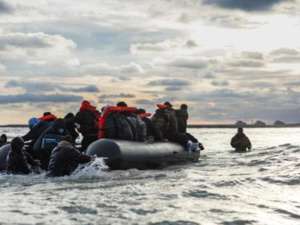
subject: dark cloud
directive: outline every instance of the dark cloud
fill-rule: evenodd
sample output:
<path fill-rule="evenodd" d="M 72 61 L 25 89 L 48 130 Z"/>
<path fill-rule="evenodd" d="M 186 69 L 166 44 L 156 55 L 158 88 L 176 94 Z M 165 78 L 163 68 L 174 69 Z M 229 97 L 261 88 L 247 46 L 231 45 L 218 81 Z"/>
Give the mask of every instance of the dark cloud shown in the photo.
<path fill-rule="evenodd" d="M 215 75 L 211 72 L 209 72 L 205 74 L 204 77 L 206 79 L 214 79 L 215 77 Z"/>
<path fill-rule="evenodd" d="M 283 57 L 277 58 L 272 62 L 279 63 L 295 63 L 299 64 L 300 60 L 300 56 L 294 57 L 296 56 L 291 56 L 289 57 Z"/>
<path fill-rule="evenodd" d="M 108 95 L 104 94 L 106 95 L 102 95 L 98 98 L 100 99 L 104 100 L 102 99 L 117 98 L 135 98 L 135 95 L 131 94 L 127 94 L 121 93 L 120 94 L 116 94 Z"/>
<path fill-rule="evenodd" d="M 284 83 L 284 85 L 289 86 L 298 86 L 296 87 L 300 86 L 300 81 L 294 81 L 290 82 Z"/>
<path fill-rule="evenodd" d="M 264 63 L 262 62 L 250 60 L 238 60 L 238 61 L 227 63 L 231 66 L 236 67 L 255 67 L 255 68 L 259 67 L 263 67 L 264 65 Z"/>
<path fill-rule="evenodd" d="M 222 81 L 213 81 L 210 83 L 214 86 L 228 86 L 229 84 L 230 83 L 226 80 Z"/>
<path fill-rule="evenodd" d="M 49 95 L 33 94 L 25 93 L 27 94 L 11 95 L 4 95 L 0 96 L 0 104 L 4 104 L 21 103 L 29 102 L 32 103 L 47 102 L 60 103 L 79 102 L 83 100 L 84 99 L 80 96 L 70 95 L 63 95 L 59 94 Z"/>
<path fill-rule="evenodd" d="M 177 79 L 174 79 L 170 80 L 160 80 L 152 81 L 147 84 L 150 86 L 188 86 L 192 84 L 192 82 L 187 80 Z"/>
<path fill-rule="evenodd" d="M 203 4 L 216 5 L 222 8 L 233 9 L 240 9 L 246 11 L 267 11 L 271 9 L 274 5 L 284 2 L 288 2 L 291 0 L 202 0 Z"/>
<path fill-rule="evenodd" d="M 164 90 L 167 91 L 178 91 L 182 90 L 182 87 L 175 86 L 172 86 L 168 87 Z"/>
<path fill-rule="evenodd" d="M 0 3 L 0 14 L 11 13 L 13 11 L 13 7 L 6 2 L 6 1 L 1 0 Z"/>
<path fill-rule="evenodd" d="M 249 52 L 242 52 L 242 56 L 244 56 L 246 58 L 252 59 L 259 60 L 263 59 L 263 54 L 259 52 L 251 52 L 247 51 Z"/>
<path fill-rule="evenodd" d="M 100 90 L 98 89 L 99 88 L 93 85 L 90 85 L 85 87 L 79 88 L 67 88 L 59 87 L 60 90 L 64 90 L 70 92 L 81 92 L 96 93 L 100 92 Z"/>
<path fill-rule="evenodd" d="M 140 99 L 136 101 L 137 104 L 144 105 L 152 105 L 156 104 L 155 101 L 153 101 L 145 99 Z"/>
<path fill-rule="evenodd" d="M 55 84 L 38 82 L 32 82 L 24 81 L 10 80 L 5 84 L 5 88 L 15 88 L 19 87 L 27 91 L 28 92 L 48 92 L 58 90 L 68 92 L 82 92 L 97 93 L 101 91 L 96 87 L 97 86 L 91 85 L 80 88 L 69 88 L 63 87 L 59 85 Z"/>

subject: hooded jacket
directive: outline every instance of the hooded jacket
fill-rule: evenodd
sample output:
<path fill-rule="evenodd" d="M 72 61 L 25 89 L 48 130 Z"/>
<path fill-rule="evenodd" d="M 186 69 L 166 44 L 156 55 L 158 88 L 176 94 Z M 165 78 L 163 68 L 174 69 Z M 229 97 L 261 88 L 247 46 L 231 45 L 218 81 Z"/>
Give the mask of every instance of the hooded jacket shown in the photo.
<path fill-rule="evenodd" d="M 244 152 L 248 151 L 246 150 L 248 147 L 249 151 L 252 147 L 251 143 L 248 137 L 243 133 L 237 133 L 231 140 L 231 146 L 236 149 L 237 152 Z"/>
<path fill-rule="evenodd" d="M 180 110 L 175 110 L 175 114 L 177 119 L 178 127 L 178 131 L 181 133 L 186 133 L 187 127 L 187 121 L 189 116 L 187 110 L 183 109 L 178 109 Z"/>
<path fill-rule="evenodd" d="M 24 140 L 20 137 L 16 137 L 14 138 L 13 138 L 10 144 L 11 147 L 8 153 L 7 159 L 6 162 L 6 169 L 7 173 L 16 174 L 29 174 L 31 171 L 31 166 L 36 166 L 37 164 L 30 155 L 30 154 L 25 151 L 24 148 Z"/>
<path fill-rule="evenodd" d="M 162 109 L 157 109 L 154 115 L 152 116 L 151 121 L 153 126 L 154 132 L 154 136 L 156 140 L 162 140 L 169 127 L 169 120 L 167 116 L 165 114 L 165 108 L 160 108 Z"/>
<path fill-rule="evenodd" d="M 62 176 L 69 175 L 78 167 L 79 163 L 86 163 L 90 161 L 91 161 L 91 157 L 86 155 L 80 154 L 81 153 L 68 142 L 64 141 L 63 141 L 58 144 L 58 145 L 52 152 L 51 154 L 50 161 L 48 169 L 47 176 L 51 177 L 58 176 Z"/>
<path fill-rule="evenodd" d="M 135 134 L 133 132 L 132 126 L 128 120 L 125 115 L 116 113 L 116 112 L 113 111 L 109 113 L 106 118 L 106 137 L 109 138 L 114 139 L 129 140 L 133 141 L 135 137 L 136 138 Z"/>

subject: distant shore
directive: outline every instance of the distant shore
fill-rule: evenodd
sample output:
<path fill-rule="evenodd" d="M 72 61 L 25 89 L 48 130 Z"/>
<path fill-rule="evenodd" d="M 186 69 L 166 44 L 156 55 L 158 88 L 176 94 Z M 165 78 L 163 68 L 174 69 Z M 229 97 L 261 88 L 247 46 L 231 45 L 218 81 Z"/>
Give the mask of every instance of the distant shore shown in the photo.
<path fill-rule="evenodd" d="M 234 124 L 197 124 L 192 124 L 188 125 L 188 128 L 236 128 L 239 127 Z M 242 127 L 246 128 L 287 128 L 296 127 L 300 127 L 300 124 L 288 124 L 284 125 L 278 126 L 272 125 L 258 126 L 252 125 L 248 125 Z M 2 128 L 9 127 L 28 127 L 28 125 L 24 124 L 8 124 L 6 125 L 0 125 L 0 127 L 4 127 Z"/>

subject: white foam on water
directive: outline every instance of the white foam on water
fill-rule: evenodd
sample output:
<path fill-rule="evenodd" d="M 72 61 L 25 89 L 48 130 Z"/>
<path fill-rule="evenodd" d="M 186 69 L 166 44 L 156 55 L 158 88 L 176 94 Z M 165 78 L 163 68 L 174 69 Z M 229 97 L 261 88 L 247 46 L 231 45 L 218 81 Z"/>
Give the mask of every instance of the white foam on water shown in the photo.
<path fill-rule="evenodd" d="M 80 164 L 77 168 L 71 175 L 71 177 L 75 179 L 94 178 L 98 178 L 107 177 L 108 175 L 107 170 L 110 168 L 105 164 L 104 159 L 105 158 L 95 158 L 94 160 L 86 164 Z"/>

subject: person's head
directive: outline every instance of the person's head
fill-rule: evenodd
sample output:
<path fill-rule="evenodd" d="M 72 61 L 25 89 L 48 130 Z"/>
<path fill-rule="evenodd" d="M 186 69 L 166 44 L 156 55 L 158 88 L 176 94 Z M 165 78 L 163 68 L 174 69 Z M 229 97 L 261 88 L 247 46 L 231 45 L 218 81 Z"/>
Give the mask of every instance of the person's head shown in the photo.
<path fill-rule="evenodd" d="M 29 119 L 28 124 L 30 130 L 39 123 L 39 122 L 38 118 L 34 117 L 33 117 Z"/>
<path fill-rule="evenodd" d="M 53 125 L 53 126 L 58 132 L 58 133 L 62 135 L 65 134 L 66 130 L 66 124 L 64 119 L 58 118 L 60 119 L 55 120 L 55 121 Z"/>
<path fill-rule="evenodd" d="M 58 147 L 73 147 L 72 144 L 68 141 L 62 141 L 58 143 Z"/>
<path fill-rule="evenodd" d="M 187 110 L 188 108 L 189 107 L 185 104 L 183 104 L 180 106 L 180 110 L 181 109 Z"/>
<path fill-rule="evenodd" d="M 43 116 L 48 116 L 53 114 L 50 112 L 45 112 L 44 111 Z"/>
<path fill-rule="evenodd" d="M 7 142 L 7 138 L 6 134 L 2 134 L 0 139 L 0 143 L 6 143 Z"/>
<path fill-rule="evenodd" d="M 118 102 L 116 106 L 119 107 L 127 107 L 127 104 L 123 101 L 119 102 Z"/>
<path fill-rule="evenodd" d="M 74 114 L 71 112 L 69 112 L 69 113 L 65 115 L 64 119 L 69 119 L 74 117 Z"/>
<path fill-rule="evenodd" d="M 140 114 L 145 114 L 146 113 L 145 109 L 139 108 L 141 109 L 137 109 L 135 112 L 135 114 L 139 115 Z"/>
<path fill-rule="evenodd" d="M 13 138 L 10 144 L 11 148 L 12 151 L 15 152 L 21 152 L 24 146 L 24 140 L 20 137 L 17 137 Z"/>
<path fill-rule="evenodd" d="M 163 104 L 167 106 L 170 108 L 172 108 L 174 106 L 169 102 L 168 101 Z"/>
<path fill-rule="evenodd" d="M 241 134 L 243 133 L 243 128 L 241 127 L 238 128 L 238 133 Z"/>

